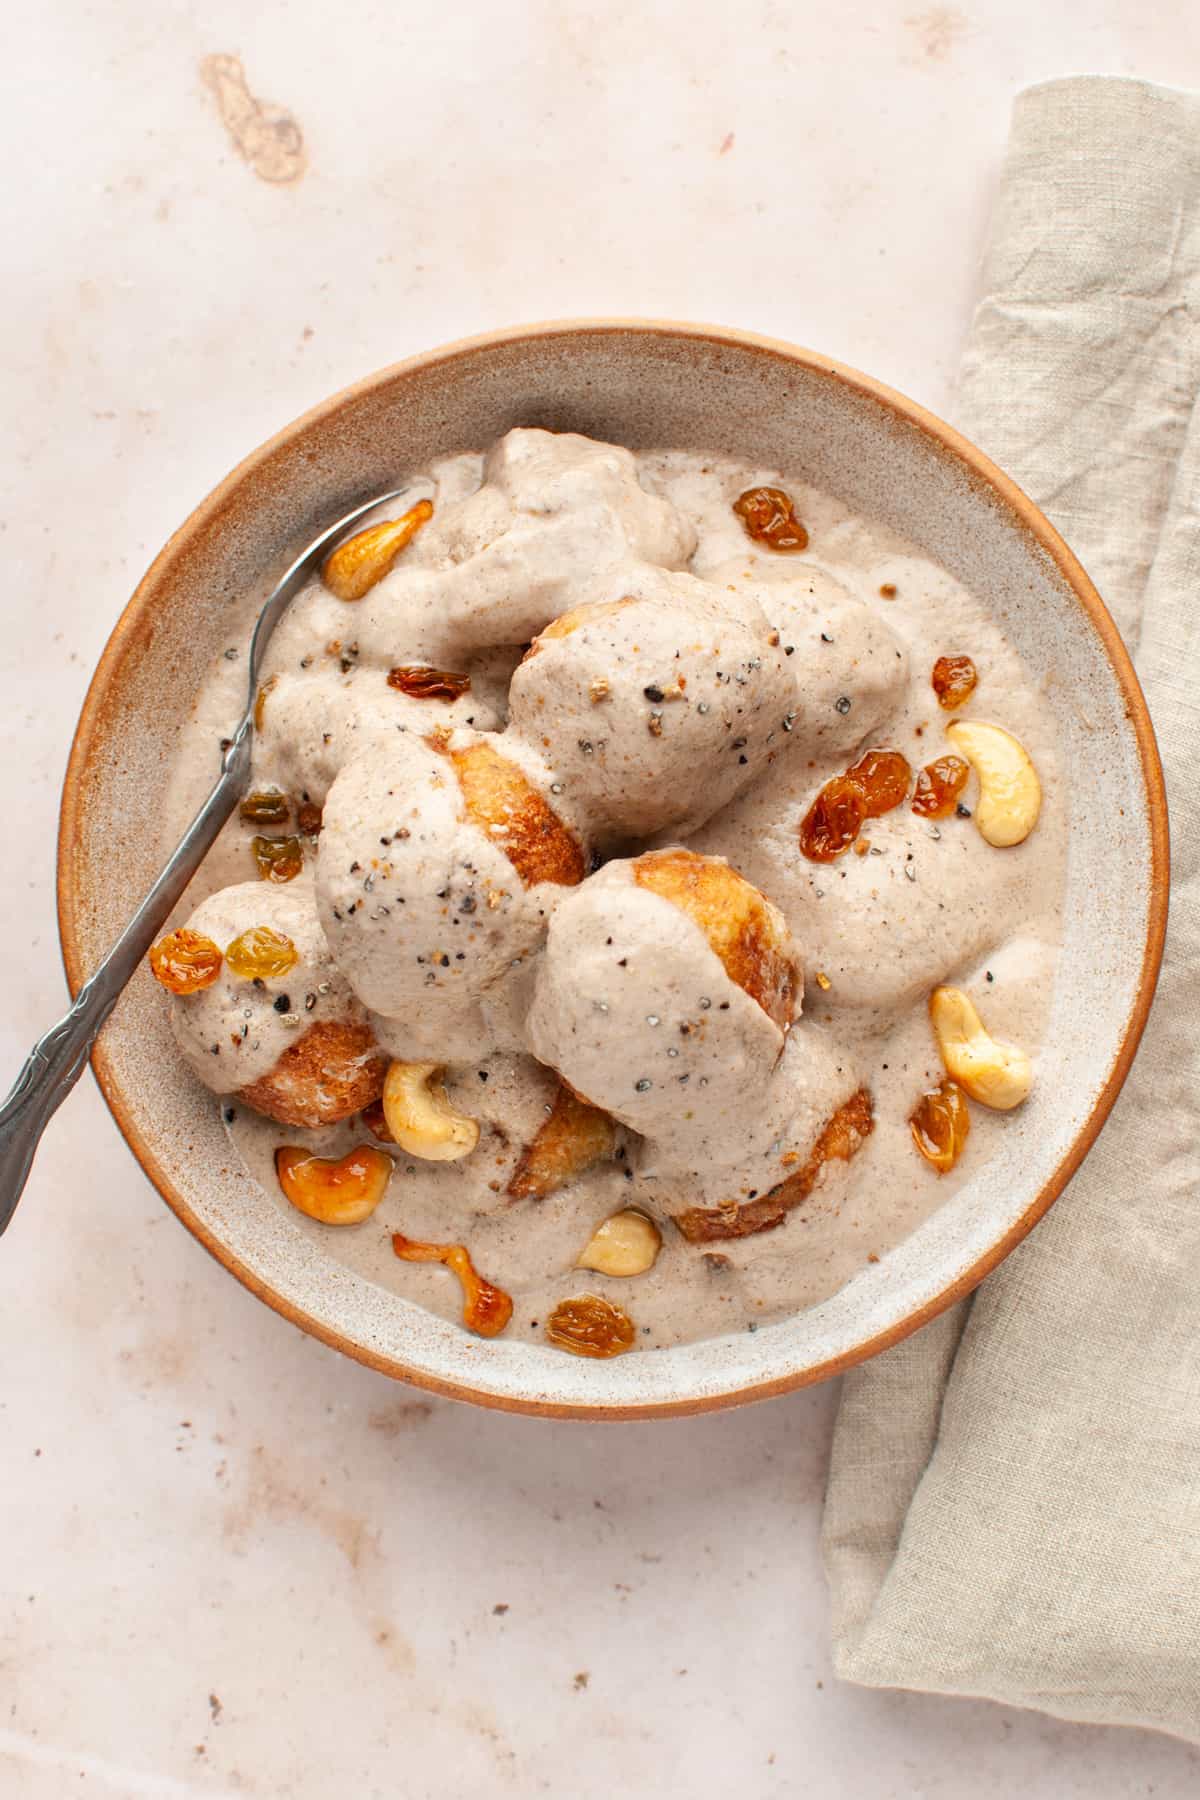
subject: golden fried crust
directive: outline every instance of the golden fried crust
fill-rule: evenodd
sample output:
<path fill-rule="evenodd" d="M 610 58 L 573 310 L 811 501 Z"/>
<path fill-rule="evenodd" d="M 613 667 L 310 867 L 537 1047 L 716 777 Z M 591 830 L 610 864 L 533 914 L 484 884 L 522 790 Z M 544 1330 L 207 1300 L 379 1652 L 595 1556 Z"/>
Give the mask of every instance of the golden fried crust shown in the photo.
<path fill-rule="evenodd" d="M 680 849 L 646 853 L 632 863 L 635 882 L 677 906 L 699 926 L 733 982 L 753 998 L 780 1029 L 786 1030 L 793 1020 L 798 990 L 798 970 L 783 917 L 761 892 L 723 861 Z"/>
<path fill-rule="evenodd" d="M 565 638 L 585 624 L 611 616 L 637 602 L 631 596 L 614 601 L 596 603 L 572 609 L 550 622 L 533 641 L 523 660 L 536 653 L 540 640 Z"/>
<path fill-rule="evenodd" d="M 433 746 L 447 755 L 456 772 L 467 814 L 505 854 L 526 885 L 544 882 L 577 886 L 586 872 L 584 854 L 578 842 L 516 764 L 499 754 L 490 743 L 480 742 L 456 749 L 435 742 Z"/>
<path fill-rule="evenodd" d="M 832 1115 L 816 1140 L 804 1165 L 763 1197 L 747 1203 L 732 1202 L 712 1209 L 693 1208 L 673 1218 L 683 1237 L 694 1243 L 706 1243 L 751 1235 L 781 1225 L 788 1213 L 812 1194 L 826 1165 L 833 1160 L 849 1162 L 873 1129 L 873 1104 L 868 1090 L 860 1089 Z"/>
<path fill-rule="evenodd" d="M 586 1171 L 595 1164 L 612 1156 L 615 1144 L 615 1126 L 611 1116 L 581 1100 L 565 1084 L 560 1086 L 551 1114 L 521 1155 L 506 1191 L 513 1199 L 544 1198 Z"/>
<path fill-rule="evenodd" d="M 237 1097 L 255 1110 L 283 1124 L 313 1128 L 338 1122 L 376 1101 L 381 1095 L 389 1059 L 378 1050 L 373 1034 L 365 1024 L 342 1020 L 316 1022 L 283 1053 L 268 1074 L 239 1091 Z"/>

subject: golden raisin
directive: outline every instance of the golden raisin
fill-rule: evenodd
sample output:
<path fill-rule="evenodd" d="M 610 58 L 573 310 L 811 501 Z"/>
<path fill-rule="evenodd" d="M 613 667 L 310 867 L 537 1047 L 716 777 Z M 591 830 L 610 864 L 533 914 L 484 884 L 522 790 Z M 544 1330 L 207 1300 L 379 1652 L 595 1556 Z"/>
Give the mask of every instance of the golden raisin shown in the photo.
<path fill-rule="evenodd" d="M 852 845 L 867 815 L 867 802 L 858 782 L 844 775 L 834 777 L 822 787 L 799 828 L 800 847 L 805 857 L 816 862 L 832 862 Z"/>
<path fill-rule="evenodd" d="M 934 664 L 931 679 L 931 684 L 941 707 L 946 710 L 952 710 L 963 705 L 975 690 L 978 678 L 975 666 L 971 658 L 965 655 L 940 656 Z"/>
<path fill-rule="evenodd" d="M 393 1170 L 392 1160 L 384 1152 L 366 1145 L 358 1146 L 339 1159 L 322 1158 L 303 1148 L 282 1145 L 275 1152 L 275 1168 L 280 1187 L 291 1204 L 304 1214 L 328 1225 L 359 1224 L 373 1213 L 384 1195 Z"/>
<path fill-rule="evenodd" d="M 595 1358 L 608 1358 L 629 1350 L 634 1345 L 636 1333 L 633 1322 L 621 1307 L 606 1299 L 593 1295 L 582 1295 L 561 1301 L 555 1306 L 546 1323 L 546 1337 L 549 1342 L 575 1354 Z"/>
<path fill-rule="evenodd" d="M 148 951 L 151 971 L 160 984 L 176 995 L 189 995 L 215 984 L 220 972 L 222 955 L 218 946 L 206 936 L 183 927 L 163 937 Z"/>
<path fill-rule="evenodd" d="M 282 824 L 288 821 L 290 814 L 290 802 L 287 794 L 277 790 L 262 790 L 250 793 L 241 803 L 239 810 L 242 821 L 260 824 Z"/>
<path fill-rule="evenodd" d="M 856 783 L 863 794 L 868 818 L 880 816 L 902 803 L 907 795 L 912 772 L 906 758 L 897 750 L 873 748 L 867 751 L 847 773 L 846 778 Z"/>
<path fill-rule="evenodd" d="M 333 551 L 323 566 L 322 577 L 327 587 L 340 599 L 347 602 L 358 601 L 389 572 L 398 555 L 433 514 L 432 502 L 424 498 L 396 520 L 384 521 L 367 527 L 352 536 Z"/>
<path fill-rule="evenodd" d="M 471 688 L 470 676 L 421 665 L 402 665 L 390 669 L 386 679 L 389 686 L 417 699 L 436 699 L 449 703 L 469 692 Z"/>
<path fill-rule="evenodd" d="M 733 510 L 742 520 L 747 533 L 753 540 L 764 542 L 777 552 L 792 553 L 802 551 L 808 546 L 808 534 L 802 523 L 795 518 L 793 501 L 786 491 L 774 487 L 762 486 L 745 490 L 733 504 Z"/>
<path fill-rule="evenodd" d="M 258 688 L 254 709 L 254 723 L 255 729 L 261 731 L 264 723 L 266 701 L 270 693 L 277 685 L 278 675 L 272 675 Z"/>
<path fill-rule="evenodd" d="M 298 828 L 304 836 L 313 837 L 319 835 L 322 827 L 322 811 L 321 807 L 311 802 L 304 802 L 299 807 L 297 817 Z"/>
<path fill-rule="evenodd" d="M 923 817 L 935 819 L 948 816 L 954 809 L 968 779 L 969 768 L 965 761 L 953 755 L 947 755 L 936 759 L 918 773 L 911 806 L 913 813 Z"/>
<path fill-rule="evenodd" d="M 235 976 L 246 980 L 274 978 L 287 973 L 299 959 L 297 950 L 290 939 L 266 926 L 256 926 L 244 931 L 227 946 L 225 954 L 226 964 Z"/>
<path fill-rule="evenodd" d="M 450 1268 L 459 1280 L 463 1291 L 463 1324 L 481 1336 L 492 1337 L 503 1331 L 511 1318 L 513 1303 L 508 1294 L 479 1275 L 466 1248 L 457 1244 L 437 1244 L 413 1240 L 395 1232 L 392 1237 L 393 1252 L 402 1260 L 418 1262 L 437 1261 Z"/>
<path fill-rule="evenodd" d="M 294 836 L 276 839 L 256 835 L 251 841 L 251 850 L 261 878 L 277 883 L 285 883 L 295 878 L 303 870 L 303 852 L 300 839 Z"/>
<path fill-rule="evenodd" d="M 923 1157 L 942 1175 L 954 1167 L 964 1148 L 970 1131 L 970 1117 L 965 1095 L 958 1083 L 946 1077 L 937 1088 L 922 1095 L 910 1119 L 910 1128 L 915 1146 Z"/>

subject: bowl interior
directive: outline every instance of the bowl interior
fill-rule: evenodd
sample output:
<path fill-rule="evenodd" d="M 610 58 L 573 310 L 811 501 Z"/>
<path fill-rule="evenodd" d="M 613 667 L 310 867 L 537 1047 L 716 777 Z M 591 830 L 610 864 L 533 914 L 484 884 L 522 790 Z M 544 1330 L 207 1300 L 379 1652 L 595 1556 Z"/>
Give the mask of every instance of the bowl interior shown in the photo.
<path fill-rule="evenodd" d="M 159 826 L 153 796 L 198 688 L 248 591 L 265 590 L 297 549 L 341 509 L 449 452 L 479 448 L 516 424 L 575 430 L 632 446 L 699 448 L 796 473 L 905 534 L 992 607 L 1035 678 L 1058 696 L 1063 766 L 1081 803 L 1070 803 L 1066 940 L 1038 1085 L 992 1161 L 903 1244 L 818 1308 L 759 1331 L 593 1364 L 524 1343 L 482 1342 L 348 1271 L 301 1233 L 233 1163 L 217 1112 L 179 1060 L 148 972 L 138 973 L 106 1029 L 95 1062 L 107 1099 L 140 1161 L 188 1226 L 252 1289 L 305 1328 L 380 1368 L 464 1397 L 525 1410 L 625 1416 L 726 1404 L 816 1379 L 882 1348 L 973 1285 L 1040 1216 L 1078 1163 L 1112 1103 L 1139 1036 L 1156 974 L 1165 910 L 1165 818 L 1152 736 L 1127 657 L 1082 572 L 1029 502 L 944 426 L 875 384 L 809 353 L 738 334 L 673 326 L 601 323 L 532 328 L 453 347 L 382 372 L 308 415 L 242 464 L 179 532 L 149 571 L 109 644 L 87 702 L 67 781 L 60 848 L 60 915 L 69 976 L 75 988 L 102 956 L 157 869 Z"/>

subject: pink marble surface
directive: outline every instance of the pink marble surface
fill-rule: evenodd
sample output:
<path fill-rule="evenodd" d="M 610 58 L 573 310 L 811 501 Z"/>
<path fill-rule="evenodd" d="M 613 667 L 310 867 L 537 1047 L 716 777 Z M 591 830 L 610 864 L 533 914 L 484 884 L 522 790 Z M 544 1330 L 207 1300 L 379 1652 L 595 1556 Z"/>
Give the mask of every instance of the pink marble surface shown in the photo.
<path fill-rule="evenodd" d="M 6 853 L 0 863 L 4 1067 L 14 1066 L 63 1001 L 52 907 L 54 821 L 66 750 L 91 667 L 131 586 L 159 544 L 231 462 L 295 413 L 357 375 L 424 345 L 521 318 L 608 312 L 713 318 L 801 340 L 868 369 L 937 408 L 947 403 L 1013 92 L 1028 81 L 1093 68 L 1200 85 L 1200 32 L 1190 0 L 921 5 L 921 0 L 850 0 L 844 7 L 647 0 L 639 9 L 564 0 L 410 7 L 301 5 L 59 3 L 9 21 L 10 96 L 2 118 L 9 182 L 4 633 L 0 645 Z M 988 1705 L 844 1688 L 831 1676 L 817 1535 L 834 1388 L 694 1422 L 592 1428 L 505 1418 L 425 1399 L 339 1359 L 266 1312 L 199 1251 L 148 1188 L 87 1079 L 56 1121 L 0 1260 L 3 1343 L 0 1605 L 0 1796 L 52 1800 L 64 1795 L 461 1796 L 498 1793 L 802 1796 L 817 1800 L 1186 1799 L 1200 1788 L 1200 1754 L 1165 1738 L 1068 1726 Z"/>

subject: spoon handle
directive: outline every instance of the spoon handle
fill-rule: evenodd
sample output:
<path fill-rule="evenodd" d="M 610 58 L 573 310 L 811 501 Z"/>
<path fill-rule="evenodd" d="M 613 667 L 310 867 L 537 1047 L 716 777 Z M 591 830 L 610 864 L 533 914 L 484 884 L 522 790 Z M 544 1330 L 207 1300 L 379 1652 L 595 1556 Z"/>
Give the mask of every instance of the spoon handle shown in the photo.
<path fill-rule="evenodd" d="M 213 842 L 249 784 L 255 702 L 263 659 L 273 632 L 289 604 L 331 549 L 369 512 L 409 492 L 403 486 L 361 502 L 321 532 L 291 564 L 262 606 L 250 644 L 246 711 L 223 756 L 221 776 L 138 909 L 99 967 L 81 988 L 70 1011 L 37 1042 L 0 1109 L 0 1235 L 5 1231 L 23 1191 L 38 1143 L 47 1124 L 78 1079 L 98 1033 Z"/>
<path fill-rule="evenodd" d="M 78 1080 L 99 1031 L 243 793 L 249 779 L 252 718 L 247 713 L 223 757 L 221 776 L 191 823 L 178 846 L 114 945 L 78 994 L 71 1009 L 36 1043 L 0 1109 L 0 1235 L 7 1228 L 24 1188 L 38 1143 L 50 1119 Z"/>

